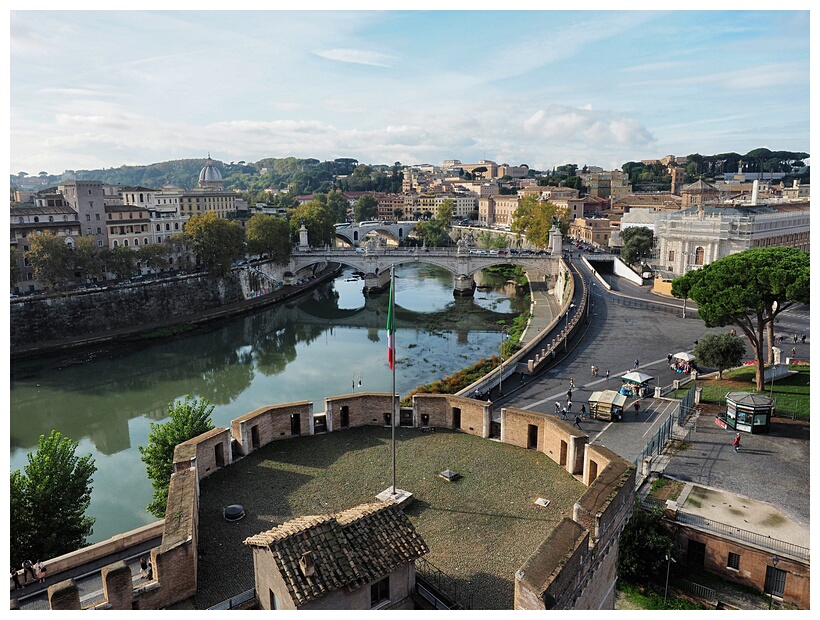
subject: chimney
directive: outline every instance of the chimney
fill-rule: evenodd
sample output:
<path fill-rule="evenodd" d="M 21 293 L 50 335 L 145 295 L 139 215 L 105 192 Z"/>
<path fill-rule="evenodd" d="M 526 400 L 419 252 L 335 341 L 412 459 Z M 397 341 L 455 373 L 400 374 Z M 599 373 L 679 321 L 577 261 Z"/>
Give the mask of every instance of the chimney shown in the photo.
<path fill-rule="evenodd" d="M 302 554 L 299 563 L 300 569 L 304 577 L 308 577 L 313 575 L 315 571 L 315 565 L 313 560 L 311 551 L 307 551 Z"/>

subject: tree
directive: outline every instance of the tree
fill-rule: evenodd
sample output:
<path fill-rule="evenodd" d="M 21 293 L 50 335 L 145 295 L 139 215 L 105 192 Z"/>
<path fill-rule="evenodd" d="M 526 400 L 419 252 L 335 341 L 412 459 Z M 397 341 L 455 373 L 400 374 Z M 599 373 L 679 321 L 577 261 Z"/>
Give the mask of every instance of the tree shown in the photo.
<path fill-rule="evenodd" d="M 76 454 L 78 443 L 56 431 L 52 430 L 49 436 L 40 435 L 36 453 L 27 455 L 28 463 L 22 471 L 18 470 L 11 472 L 10 495 L 11 556 L 16 567 L 25 559 L 52 558 L 77 550 L 87 544 L 87 538 L 92 534 L 95 518 L 84 515 L 91 502 L 92 478 L 97 468 L 91 454 L 79 458 Z"/>
<path fill-rule="evenodd" d="M 619 536 L 618 569 L 618 577 L 634 584 L 645 584 L 658 574 L 663 574 L 667 567 L 666 556 L 672 556 L 676 544 L 664 526 L 662 509 L 657 505 L 650 511 L 646 511 L 636 504 L 632 516 Z"/>
<path fill-rule="evenodd" d="M 284 220 L 273 216 L 258 213 L 253 215 L 246 224 L 246 237 L 248 245 L 248 249 L 251 254 L 268 255 L 276 264 L 283 265 L 289 261 L 291 254 L 290 230 L 288 223 Z"/>
<path fill-rule="evenodd" d="M 519 206 L 514 213 L 510 231 L 521 234 L 525 233 L 528 241 L 535 246 L 543 248 L 549 246 L 549 233 L 557 217 L 563 235 L 568 229 L 569 223 L 566 209 L 560 209 L 552 202 L 539 200 L 535 195 L 528 195 L 521 199 Z"/>
<path fill-rule="evenodd" d="M 363 194 L 356 203 L 354 210 L 354 217 L 356 222 L 358 222 L 375 219 L 378 215 L 378 202 L 372 194 Z"/>
<path fill-rule="evenodd" d="M 318 201 L 311 201 L 297 207 L 290 217 L 291 241 L 299 241 L 299 231 L 303 222 L 308 232 L 308 244 L 313 247 L 320 247 L 333 244 L 335 236 L 335 217 L 327 207 Z"/>
<path fill-rule="evenodd" d="M 17 249 L 13 244 L 10 248 L 10 287 L 12 288 L 21 280 L 21 270 L 18 263 L 18 254 Z"/>
<path fill-rule="evenodd" d="M 215 213 L 211 212 L 200 215 L 194 215 L 184 225 L 183 233 L 194 249 L 199 259 L 204 265 L 211 276 L 224 276 L 230 271 L 233 261 L 244 254 L 244 234 L 240 225 L 218 217 Z"/>
<path fill-rule="evenodd" d="M 168 260 L 170 252 L 170 248 L 166 245 L 160 244 L 151 244 L 142 246 L 137 250 L 135 250 L 136 260 L 143 266 L 155 272 L 169 266 Z"/>
<path fill-rule="evenodd" d="M 113 248 L 104 248 L 102 255 L 102 259 L 106 267 L 106 270 L 112 273 L 118 278 L 127 278 L 133 276 L 136 270 L 136 254 L 132 249 L 125 247 L 120 246 Z"/>
<path fill-rule="evenodd" d="M 70 255 L 71 249 L 65 242 L 63 238 L 58 237 L 49 232 L 45 232 L 42 234 L 29 237 L 29 250 L 25 252 L 25 256 L 33 267 L 35 279 L 42 283 L 47 290 L 52 291 L 64 288 L 72 273 L 71 268 L 73 261 Z"/>
<path fill-rule="evenodd" d="M 192 399 L 186 394 L 184 401 L 168 403 L 169 421 L 163 424 L 151 423 L 147 447 L 139 446 L 142 461 L 146 464 L 147 474 L 152 483 L 154 491 L 152 502 L 147 506 L 148 511 L 159 519 L 165 516 L 170 479 L 173 472 L 173 458 L 174 450 L 177 445 L 204 433 L 214 428 L 210 416 L 214 407 L 207 399 Z"/>
<path fill-rule="evenodd" d="M 773 325 L 779 314 L 795 303 L 809 303 L 810 280 L 809 253 L 799 249 L 787 247 L 752 248 L 726 257 L 675 279 L 672 283 L 672 294 L 679 298 L 692 298 L 698 305 L 698 312 L 706 327 L 720 327 L 732 324 L 737 326 L 746 336 L 756 361 L 755 383 L 758 391 L 763 391 L 764 353 L 770 361 L 773 341 Z"/>
<path fill-rule="evenodd" d="M 702 337 L 694 349 L 694 355 L 701 366 L 718 369 L 718 378 L 722 380 L 722 373 L 725 369 L 740 366 L 745 350 L 744 342 L 736 335 L 724 333 L 722 334 L 708 334 Z"/>
<path fill-rule="evenodd" d="M 621 252 L 621 258 L 629 265 L 633 265 L 642 259 L 651 256 L 652 249 L 654 244 L 654 236 L 652 230 L 646 227 L 640 226 L 633 226 L 625 229 L 621 232 L 621 237 L 623 242 L 623 246 Z"/>
<path fill-rule="evenodd" d="M 451 226 L 455 205 L 455 200 L 448 198 L 443 200 L 442 200 L 437 209 L 436 217 L 441 223 L 443 227 L 448 228 Z"/>
<path fill-rule="evenodd" d="M 98 278 L 102 279 L 105 273 L 105 269 L 102 260 L 103 253 L 101 248 L 97 246 L 92 237 L 80 237 L 75 240 L 72 256 L 73 260 L 73 268 L 76 273 L 79 273 L 82 280 L 88 279 L 92 280 Z"/>
<path fill-rule="evenodd" d="M 334 216 L 335 222 L 340 223 L 347 221 L 347 213 L 349 205 L 349 201 L 345 197 L 341 191 L 335 190 L 330 192 L 327 196 L 326 206 Z"/>

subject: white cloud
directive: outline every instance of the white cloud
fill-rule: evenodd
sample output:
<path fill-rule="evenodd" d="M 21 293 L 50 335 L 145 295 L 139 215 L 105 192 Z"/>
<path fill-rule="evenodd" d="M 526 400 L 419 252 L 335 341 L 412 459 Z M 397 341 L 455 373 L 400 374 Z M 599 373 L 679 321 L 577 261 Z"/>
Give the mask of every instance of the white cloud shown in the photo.
<path fill-rule="evenodd" d="M 650 145 L 655 139 L 647 128 L 635 120 L 619 117 L 608 111 L 596 111 L 587 106 L 583 108 L 570 108 L 563 106 L 554 106 L 548 110 L 541 109 L 532 114 L 523 124 L 524 128 L 546 140 L 567 143 L 580 142 L 582 146 L 591 146 L 598 145 L 605 147 L 613 145 L 633 147 Z"/>
<path fill-rule="evenodd" d="M 392 68 L 392 62 L 396 60 L 393 56 L 377 52 L 353 49 L 330 49 L 326 50 L 319 50 L 313 53 L 323 58 L 340 62 Z"/>

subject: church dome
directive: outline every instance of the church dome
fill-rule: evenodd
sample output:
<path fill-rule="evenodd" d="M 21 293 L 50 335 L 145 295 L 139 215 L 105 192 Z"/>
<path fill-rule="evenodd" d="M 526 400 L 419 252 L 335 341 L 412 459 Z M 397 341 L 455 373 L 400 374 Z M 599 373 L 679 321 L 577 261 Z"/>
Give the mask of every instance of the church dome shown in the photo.
<path fill-rule="evenodd" d="M 212 159 L 208 155 L 207 163 L 202 169 L 199 175 L 199 182 L 217 182 L 222 181 L 222 176 L 218 169 L 214 165 Z"/>

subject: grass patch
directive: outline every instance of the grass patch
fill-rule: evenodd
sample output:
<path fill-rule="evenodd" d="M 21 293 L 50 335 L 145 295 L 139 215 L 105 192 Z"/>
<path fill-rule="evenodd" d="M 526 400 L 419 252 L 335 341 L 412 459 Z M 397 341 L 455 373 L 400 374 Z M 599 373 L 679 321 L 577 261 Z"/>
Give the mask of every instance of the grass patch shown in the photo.
<path fill-rule="evenodd" d="M 637 586 L 619 579 L 617 586 L 618 589 L 633 608 L 649 610 L 674 609 L 677 610 L 693 610 L 708 609 L 703 605 L 699 604 L 683 598 L 667 595 L 666 605 L 664 607 L 664 598 L 662 593 L 659 593 L 649 588 Z"/>

